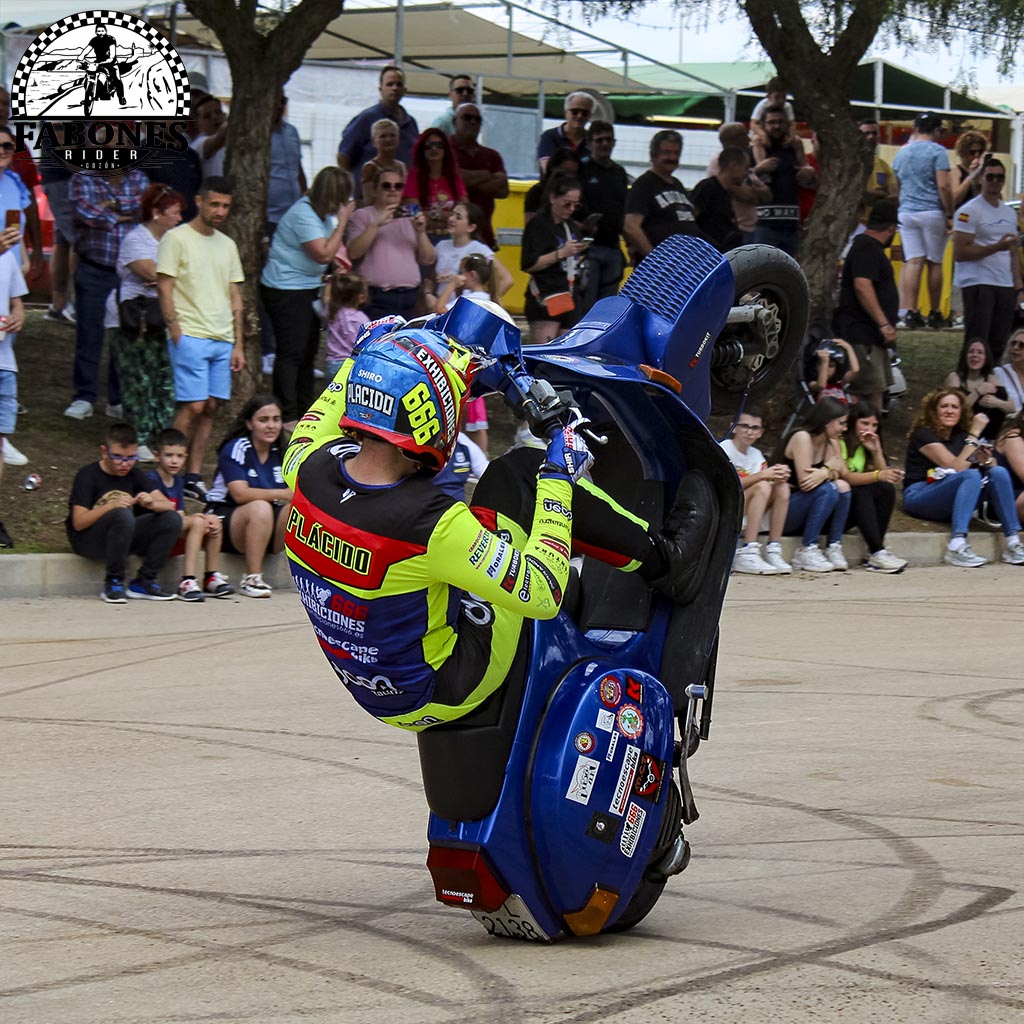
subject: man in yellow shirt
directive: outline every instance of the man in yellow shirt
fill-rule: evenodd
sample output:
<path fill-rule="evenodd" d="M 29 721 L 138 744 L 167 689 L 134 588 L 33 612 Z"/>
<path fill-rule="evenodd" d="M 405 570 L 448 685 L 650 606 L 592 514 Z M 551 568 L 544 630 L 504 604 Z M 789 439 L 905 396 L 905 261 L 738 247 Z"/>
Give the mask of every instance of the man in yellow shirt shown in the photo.
<path fill-rule="evenodd" d="M 244 368 L 241 282 L 245 280 L 237 247 L 233 240 L 219 230 L 228 217 L 232 201 L 230 185 L 221 177 L 210 177 L 203 180 L 197 199 L 198 214 L 192 221 L 166 232 L 160 241 L 156 269 L 159 300 L 169 336 L 169 354 L 174 376 L 176 408 L 173 426 L 188 437 L 188 461 L 184 484 L 185 494 L 203 502 L 207 499 L 200 471 L 218 401 L 231 399 L 231 375 Z"/>

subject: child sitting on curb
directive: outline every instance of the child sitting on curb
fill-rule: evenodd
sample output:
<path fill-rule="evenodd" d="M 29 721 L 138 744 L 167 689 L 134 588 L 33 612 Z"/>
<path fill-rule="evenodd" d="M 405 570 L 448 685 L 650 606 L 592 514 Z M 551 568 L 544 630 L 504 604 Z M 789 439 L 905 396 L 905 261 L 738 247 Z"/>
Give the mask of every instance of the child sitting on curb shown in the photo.
<path fill-rule="evenodd" d="M 169 428 L 159 433 L 156 444 L 156 468 L 146 475 L 147 484 L 155 491 L 159 491 L 170 505 L 181 517 L 181 536 L 171 555 L 184 553 L 184 572 L 178 585 L 176 597 L 187 602 L 202 602 L 206 594 L 218 598 L 227 598 L 235 593 L 226 576 L 217 570 L 222 543 L 222 527 L 219 517 L 203 513 L 186 515 L 184 500 L 184 479 L 178 475 L 187 461 L 187 438 L 180 430 Z M 204 550 L 206 571 L 202 587 L 198 582 L 196 570 L 200 548 Z"/>

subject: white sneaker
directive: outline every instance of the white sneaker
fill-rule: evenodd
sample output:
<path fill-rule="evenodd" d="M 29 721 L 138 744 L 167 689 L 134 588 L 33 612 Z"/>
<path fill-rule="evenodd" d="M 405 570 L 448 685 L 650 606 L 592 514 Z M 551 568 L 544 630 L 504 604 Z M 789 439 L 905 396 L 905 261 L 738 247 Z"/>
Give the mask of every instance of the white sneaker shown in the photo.
<path fill-rule="evenodd" d="M 907 560 L 899 558 L 884 548 L 870 555 L 866 564 L 866 568 L 872 571 L 891 574 L 900 573 L 908 566 Z"/>
<path fill-rule="evenodd" d="M 154 454 L 150 448 L 143 444 L 138 445 L 138 456 L 139 462 L 146 463 L 152 463 L 156 461 Z"/>
<path fill-rule="evenodd" d="M 833 571 L 834 567 L 831 561 L 825 556 L 817 545 L 800 546 L 794 555 L 792 565 L 796 569 L 805 571 L 825 573 Z"/>
<path fill-rule="evenodd" d="M 826 552 L 826 557 L 836 571 L 847 571 L 849 567 L 844 555 L 841 542 L 835 542 L 828 545 Z"/>
<path fill-rule="evenodd" d="M 243 576 L 240 586 L 241 593 L 252 598 L 269 598 L 273 592 L 271 586 L 264 581 L 261 574 L 256 573 Z"/>
<path fill-rule="evenodd" d="M 788 574 L 792 572 L 792 566 L 783 558 L 781 544 L 778 542 L 769 542 L 766 547 L 765 552 L 765 561 L 776 569 L 779 574 Z"/>
<path fill-rule="evenodd" d="M 105 415 L 110 418 L 118 420 L 123 419 L 123 404 L 113 404 L 107 403 L 105 411 Z"/>
<path fill-rule="evenodd" d="M 2 458 L 3 464 L 13 466 L 23 466 L 28 464 L 28 457 L 18 450 L 8 438 L 4 436 L 2 444 Z"/>
<path fill-rule="evenodd" d="M 85 400 L 78 399 L 71 402 L 64 412 L 64 416 L 67 417 L 82 420 L 89 418 L 93 415 L 93 404 Z"/>
<path fill-rule="evenodd" d="M 947 548 L 943 560 L 946 564 L 958 567 L 968 567 L 970 568 L 979 567 L 987 564 L 987 560 L 974 552 L 969 545 L 966 545 L 957 551 L 953 551 Z"/>
<path fill-rule="evenodd" d="M 1020 565 L 1024 564 L 1024 546 L 1019 540 L 1014 543 L 1006 546 L 1003 551 L 1001 558 L 1004 563 L 1015 565 Z M 6 451 L 5 449 L 5 462 L 6 460 Z"/>
<path fill-rule="evenodd" d="M 732 572 L 757 575 L 777 575 L 779 571 L 761 557 L 759 544 L 745 546 L 735 554 L 732 568 Z"/>

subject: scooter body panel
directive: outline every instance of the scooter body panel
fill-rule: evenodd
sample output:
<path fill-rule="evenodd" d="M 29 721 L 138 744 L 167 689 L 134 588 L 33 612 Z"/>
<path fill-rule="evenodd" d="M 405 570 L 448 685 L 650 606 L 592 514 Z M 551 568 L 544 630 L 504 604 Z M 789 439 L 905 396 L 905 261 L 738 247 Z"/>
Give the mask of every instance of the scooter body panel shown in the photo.
<path fill-rule="evenodd" d="M 658 680 L 647 673 L 593 663 L 576 665 L 559 684 L 540 728 L 531 778 L 531 829 L 538 862 L 549 899 L 563 917 L 585 907 L 596 885 L 617 897 L 614 910 L 620 912 L 639 883 L 658 836 L 665 804 L 665 779 L 670 778 L 674 723 L 671 701 Z"/>

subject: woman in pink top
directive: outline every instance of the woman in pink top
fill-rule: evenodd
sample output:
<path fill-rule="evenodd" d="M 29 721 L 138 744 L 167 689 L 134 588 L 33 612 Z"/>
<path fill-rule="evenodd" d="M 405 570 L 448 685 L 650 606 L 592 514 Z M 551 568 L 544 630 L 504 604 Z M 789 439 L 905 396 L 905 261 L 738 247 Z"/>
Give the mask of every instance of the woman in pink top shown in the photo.
<path fill-rule="evenodd" d="M 418 203 L 427 220 L 427 230 L 433 242 L 448 234 L 448 217 L 456 202 L 467 198 L 467 191 L 459 170 L 454 151 L 441 129 L 432 127 L 427 129 L 421 134 L 414 147 L 411 166 L 403 194 L 403 200 Z"/>
<path fill-rule="evenodd" d="M 414 315 L 421 276 L 420 265 L 432 265 L 436 259 L 435 249 L 426 234 L 426 219 L 423 213 L 410 216 L 400 211 L 400 204 L 403 182 L 400 174 L 391 170 L 379 170 L 375 176 L 375 205 L 356 210 L 349 221 L 346 239 L 348 254 L 367 286 L 369 300 L 364 309 L 370 319 L 396 313 L 408 319 Z"/>

